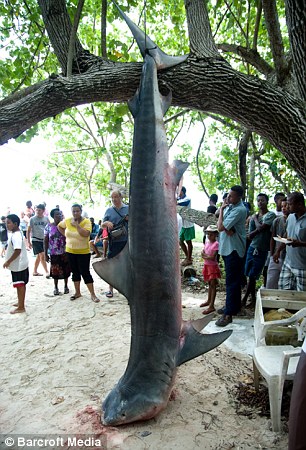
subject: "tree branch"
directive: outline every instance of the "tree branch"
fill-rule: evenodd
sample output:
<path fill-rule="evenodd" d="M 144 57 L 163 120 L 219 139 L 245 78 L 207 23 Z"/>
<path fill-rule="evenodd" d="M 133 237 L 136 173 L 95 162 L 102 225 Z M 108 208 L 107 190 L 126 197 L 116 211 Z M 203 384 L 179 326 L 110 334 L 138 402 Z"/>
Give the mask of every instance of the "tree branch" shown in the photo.
<path fill-rule="evenodd" d="M 106 58 L 107 56 L 106 36 L 107 22 L 106 18 L 107 14 L 107 0 L 102 0 L 101 7 L 101 53 L 103 58 Z"/>
<path fill-rule="evenodd" d="M 190 44 L 190 50 L 192 54 L 202 57 L 214 57 L 218 56 L 218 51 L 212 35 L 209 19 L 204 0 L 184 0 L 186 12 Z"/>
<path fill-rule="evenodd" d="M 74 18 L 74 22 L 71 31 L 69 42 L 67 60 L 67 69 L 66 73 L 67 77 L 71 77 L 72 71 L 72 66 L 75 53 L 75 47 L 76 37 L 78 26 L 80 21 L 81 15 L 85 0 L 78 0 L 77 9 Z"/>
<path fill-rule="evenodd" d="M 265 22 L 267 29 L 269 37 L 277 79 L 277 83 L 281 86 L 283 85 L 289 73 L 289 69 L 285 59 L 283 43 L 278 16 L 276 4 L 276 0 L 262 0 L 262 4 L 265 18 Z"/>
<path fill-rule="evenodd" d="M 297 83 L 300 98 L 306 101 L 306 41 L 305 37 L 306 23 L 306 5 L 305 1 L 299 2 L 295 0 L 285 0 L 286 10 L 286 16 L 292 55 L 294 71 Z"/>
<path fill-rule="evenodd" d="M 239 55 L 245 61 L 255 67 L 258 71 L 266 76 L 270 75 L 274 71 L 273 67 L 268 64 L 260 55 L 257 50 L 251 49 L 233 44 L 222 43 L 217 45 L 218 49 L 222 50 L 222 51 L 231 53 Z"/>

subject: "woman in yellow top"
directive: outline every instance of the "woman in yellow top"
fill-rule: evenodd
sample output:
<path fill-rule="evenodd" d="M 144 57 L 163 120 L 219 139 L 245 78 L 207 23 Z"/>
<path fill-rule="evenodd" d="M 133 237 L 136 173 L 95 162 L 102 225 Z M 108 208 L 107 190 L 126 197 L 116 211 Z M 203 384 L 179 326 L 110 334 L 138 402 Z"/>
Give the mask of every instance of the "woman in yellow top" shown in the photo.
<path fill-rule="evenodd" d="M 75 289 L 75 293 L 69 299 L 74 300 L 81 297 L 80 284 L 82 277 L 91 295 L 92 302 L 100 302 L 95 293 L 93 283 L 93 279 L 90 273 L 90 255 L 89 238 L 92 226 L 89 219 L 82 217 L 82 206 L 78 204 L 74 204 L 72 207 L 72 218 L 65 219 L 58 224 L 58 229 L 66 238 L 66 253 L 68 254 L 72 275 L 72 279 Z"/>

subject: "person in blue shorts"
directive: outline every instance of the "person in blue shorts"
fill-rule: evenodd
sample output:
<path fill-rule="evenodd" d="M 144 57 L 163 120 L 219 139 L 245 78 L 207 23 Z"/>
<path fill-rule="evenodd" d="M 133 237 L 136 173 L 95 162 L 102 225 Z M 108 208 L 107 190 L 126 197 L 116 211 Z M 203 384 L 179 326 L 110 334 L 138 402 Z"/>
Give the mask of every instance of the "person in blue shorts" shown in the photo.
<path fill-rule="evenodd" d="M 268 210 L 268 203 L 269 199 L 267 195 L 261 192 L 257 197 L 257 203 L 259 212 L 251 217 L 249 224 L 249 232 L 247 237 L 251 242 L 247 252 L 245 266 L 245 274 L 248 278 L 247 290 L 242 300 L 242 305 L 246 305 L 248 297 L 251 296 L 251 303 L 247 306 L 255 306 L 256 296 L 256 283 L 263 271 L 270 247 L 271 229 L 272 224 L 276 216 L 274 212 Z"/>

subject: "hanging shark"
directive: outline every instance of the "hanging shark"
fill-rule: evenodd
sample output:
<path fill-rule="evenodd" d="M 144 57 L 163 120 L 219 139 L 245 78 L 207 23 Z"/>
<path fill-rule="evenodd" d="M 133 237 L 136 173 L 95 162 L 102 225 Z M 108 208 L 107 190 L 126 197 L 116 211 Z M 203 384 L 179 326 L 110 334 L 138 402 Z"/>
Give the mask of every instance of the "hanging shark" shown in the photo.
<path fill-rule="evenodd" d="M 176 160 L 171 166 L 168 161 L 168 149 L 163 117 L 171 103 L 171 91 L 166 97 L 160 94 L 158 84 L 157 71 L 182 63 L 187 56 L 172 57 L 161 51 L 116 5 L 119 11 L 131 30 L 144 58 L 140 86 L 135 95 L 129 102 L 129 108 L 134 118 L 134 130 L 132 159 L 130 176 L 129 229 L 128 243 L 119 255 L 111 259 L 96 262 L 92 265 L 99 276 L 114 287 L 128 299 L 131 317 L 131 337 L 129 361 L 124 374 L 103 402 L 102 409 L 102 420 L 104 425 L 118 425 L 152 418 L 165 408 L 172 390 L 178 366 L 183 363 L 216 347 L 229 337 L 231 330 L 213 334 L 203 334 L 199 332 L 211 319 L 213 314 L 193 322 L 182 322 L 181 286 L 175 189 L 189 164 Z"/>

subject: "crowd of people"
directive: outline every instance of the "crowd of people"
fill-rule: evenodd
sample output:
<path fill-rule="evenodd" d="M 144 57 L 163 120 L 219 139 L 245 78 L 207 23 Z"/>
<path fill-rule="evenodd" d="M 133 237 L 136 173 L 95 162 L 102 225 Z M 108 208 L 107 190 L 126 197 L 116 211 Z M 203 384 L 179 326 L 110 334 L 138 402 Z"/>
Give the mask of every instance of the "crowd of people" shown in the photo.
<path fill-rule="evenodd" d="M 239 314 L 243 306 L 255 306 L 256 284 L 262 275 L 265 288 L 306 291 L 306 211 L 304 194 L 292 191 L 287 197 L 281 192 L 274 195 L 275 210 L 268 210 L 269 198 L 265 193 L 258 193 L 257 198 L 257 211 L 251 214 L 249 204 L 243 200 L 244 193 L 241 186 L 235 185 L 225 194 L 221 206 L 217 206 L 218 197 L 215 193 L 211 195 L 207 212 L 216 215 L 217 225 L 210 225 L 204 231 L 204 245 L 201 255 L 204 261 L 203 268 L 203 278 L 208 284 L 208 299 L 199 306 L 204 307 L 203 314 L 215 312 L 215 300 L 218 281 L 221 277 L 219 262 L 222 256 L 225 269 L 226 298 L 224 307 L 217 311 L 220 315 L 215 324 L 220 327 L 224 327 L 232 323 L 233 317 Z M 103 219 L 97 224 L 83 214 L 81 204 L 72 204 L 71 217 L 65 218 L 58 204 L 49 214 L 44 203 L 38 204 L 33 209 L 32 202 L 28 201 L 20 216 L 9 213 L 1 218 L 0 226 L 1 256 L 5 260 L 2 267 L 11 270 L 13 286 L 17 289 L 17 302 L 12 314 L 25 312 L 26 286 L 29 280 L 28 252 L 32 251 L 35 258 L 33 276 L 45 276 L 38 271 L 41 265 L 47 279 L 52 278 L 54 283 L 54 295 L 60 295 L 59 280 L 64 281 L 64 295 L 69 293 L 68 281 L 71 274 L 75 292 L 69 297 L 73 301 L 81 297 L 81 279 L 85 284 L 94 303 L 101 302 L 94 291 L 94 283 L 90 270 L 91 253 L 95 257 L 112 258 L 120 253 L 128 240 L 129 206 L 123 203 L 121 191 L 112 191 L 111 196 L 112 206 L 106 209 Z M 192 241 L 195 237 L 195 228 L 193 222 L 179 218 L 179 244 L 185 257 L 181 264 L 187 266 L 193 263 L 193 248 Z M 299 376 L 299 383 L 295 384 L 293 405 L 295 409 L 304 395 L 304 383 Z M 191 200 L 186 193 L 186 188 L 181 186 L 176 204 L 190 208 Z M 298 371 L 304 375 L 306 368 L 306 344 L 304 344 Z M 109 298 L 113 297 L 113 286 L 110 285 L 105 295 Z M 242 286 L 247 287 L 242 299 Z"/>
<path fill-rule="evenodd" d="M 240 313 L 242 307 L 254 307 L 256 299 L 256 284 L 261 276 L 263 277 L 263 286 L 270 289 L 288 289 L 302 291 L 306 291 L 306 218 L 305 199 L 302 193 L 292 192 L 287 196 L 279 192 L 274 195 L 275 208 L 268 210 L 269 198 L 265 193 L 258 193 L 257 198 L 257 211 L 251 214 L 250 203 L 243 201 L 243 188 L 235 184 L 223 197 L 221 206 L 217 206 L 218 197 L 215 193 L 210 196 L 207 212 L 217 216 L 217 226 L 209 226 L 204 232 L 204 246 L 202 256 L 204 260 L 203 277 L 208 283 L 208 299 L 199 306 L 209 308 L 202 310 L 204 315 L 215 311 L 214 304 L 217 282 L 221 275 L 218 263 L 220 256 L 223 260 L 225 268 L 226 300 L 224 307 L 216 311 L 222 315 L 216 322 L 217 326 L 224 327 L 231 323 L 234 316 Z M 184 266 L 192 264 L 192 239 L 194 239 L 194 228 L 193 223 L 183 219 L 179 236 L 180 246 L 186 258 L 180 263 Z M 186 188 L 182 186 L 176 204 L 191 208 L 191 200 L 186 194 Z M 246 287 L 245 293 L 242 299 L 242 287 Z"/>
<path fill-rule="evenodd" d="M 73 301 L 81 297 L 81 280 L 83 280 L 89 292 L 92 301 L 96 303 L 101 302 L 94 291 L 94 283 L 90 270 L 91 254 L 97 257 L 112 258 L 118 254 L 126 244 L 128 236 L 128 206 L 123 203 L 120 191 L 112 191 L 111 196 L 112 206 L 105 211 L 104 217 L 97 225 L 93 219 L 82 213 L 82 205 L 76 203 L 71 206 L 71 217 L 65 218 L 58 204 L 49 213 L 46 209 L 46 204 L 42 203 L 37 205 L 33 208 L 31 200 L 27 202 L 20 216 L 8 212 L 7 216 L 2 216 L 0 225 L 1 255 L 5 260 L 3 267 L 11 270 L 13 286 L 17 289 L 17 297 L 18 301 L 11 312 L 13 314 L 26 312 L 25 303 L 26 286 L 29 280 L 29 270 L 28 251 L 35 256 L 34 267 L 32 275 L 36 277 L 44 276 L 48 279 L 52 278 L 54 283 L 54 295 L 60 295 L 59 280 L 64 280 L 64 295 L 69 293 L 68 281 L 71 276 L 75 292 L 69 298 Z M 113 287 L 109 285 L 109 290 L 104 294 L 109 298 L 113 296 Z M 40 267 L 44 273 L 39 272 Z M 103 254 L 99 253 L 101 248 Z"/>

